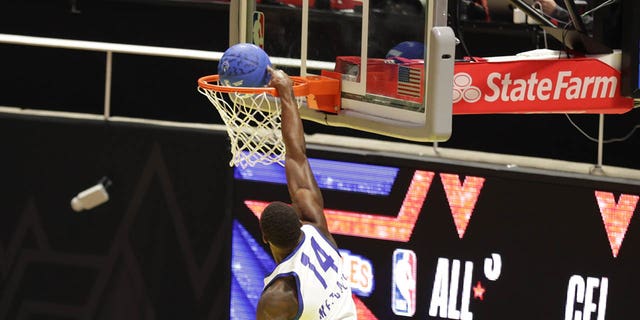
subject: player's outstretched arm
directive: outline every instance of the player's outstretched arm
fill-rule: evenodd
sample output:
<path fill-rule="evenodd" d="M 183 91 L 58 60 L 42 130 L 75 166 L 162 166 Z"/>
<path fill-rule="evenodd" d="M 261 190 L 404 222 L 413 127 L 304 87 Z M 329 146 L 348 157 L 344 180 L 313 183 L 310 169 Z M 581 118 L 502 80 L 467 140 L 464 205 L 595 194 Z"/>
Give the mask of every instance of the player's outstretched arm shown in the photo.
<path fill-rule="evenodd" d="M 293 82 L 284 71 L 270 68 L 271 77 L 270 86 L 276 88 L 280 97 L 281 105 L 282 135 L 286 149 L 285 162 L 285 169 L 288 187 L 293 206 L 300 216 L 302 221 L 315 225 L 335 246 L 335 241 L 329 232 L 323 210 L 324 209 L 323 198 L 309 164 L 306 154 L 306 146 L 302 121 L 299 114 L 297 102 L 293 93 Z"/>

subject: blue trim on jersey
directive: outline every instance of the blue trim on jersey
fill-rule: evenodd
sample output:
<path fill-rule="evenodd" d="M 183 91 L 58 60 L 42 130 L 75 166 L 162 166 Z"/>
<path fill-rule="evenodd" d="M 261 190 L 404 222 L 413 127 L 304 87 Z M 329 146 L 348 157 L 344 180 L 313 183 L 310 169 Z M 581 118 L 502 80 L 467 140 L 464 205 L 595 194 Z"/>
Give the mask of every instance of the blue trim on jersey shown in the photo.
<path fill-rule="evenodd" d="M 280 264 L 281 264 L 287 261 L 292 258 L 292 257 L 300 248 L 304 242 L 306 238 L 306 234 L 301 229 L 302 237 L 302 238 L 297 245 L 288 256 L 284 258 L 281 262 L 277 264 L 274 268 L 265 278 L 266 278 L 270 277 Z"/>
<path fill-rule="evenodd" d="M 302 298 L 301 291 L 301 285 L 300 280 L 297 273 L 293 272 L 291 272 L 279 274 L 272 279 L 264 288 L 264 290 L 271 286 L 272 283 L 276 280 L 283 277 L 287 277 L 289 276 L 294 277 L 296 284 L 296 288 L 298 304 L 298 311 L 294 319 L 292 320 L 297 320 L 301 317 L 303 309 L 304 309 L 304 302 Z"/>

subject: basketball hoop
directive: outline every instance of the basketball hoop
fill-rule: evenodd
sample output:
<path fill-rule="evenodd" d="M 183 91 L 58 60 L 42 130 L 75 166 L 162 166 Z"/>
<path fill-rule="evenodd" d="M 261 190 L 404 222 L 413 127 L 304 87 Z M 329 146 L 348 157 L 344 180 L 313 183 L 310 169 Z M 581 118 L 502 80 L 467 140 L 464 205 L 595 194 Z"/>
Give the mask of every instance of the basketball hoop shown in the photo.
<path fill-rule="evenodd" d="M 280 100 L 276 88 L 266 87 L 233 87 L 219 85 L 219 75 L 209 75 L 198 79 L 198 91 L 209 99 L 220 115 L 226 126 L 230 140 L 232 157 L 229 163 L 230 166 L 239 166 L 243 168 L 260 164 L 265 165 L 276 163 L 284 166 L 285 146 L 281 136 L 281 109 Z M 294 81 L 293 92 L 299 106 L 306 101 L 307 95 L 309 95 L 308 81 L 301 77 L 289 77 Z"/>

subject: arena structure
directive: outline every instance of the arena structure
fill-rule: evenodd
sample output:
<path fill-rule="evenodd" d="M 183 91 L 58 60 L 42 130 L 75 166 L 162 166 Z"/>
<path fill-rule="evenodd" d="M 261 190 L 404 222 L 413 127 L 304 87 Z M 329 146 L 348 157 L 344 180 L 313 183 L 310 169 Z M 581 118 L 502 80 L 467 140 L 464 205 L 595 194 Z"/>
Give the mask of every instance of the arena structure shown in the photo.
<path fill-rule="evenodd" d="M 0 2 L 1 64 L 0 117 L 3 193 L 0 241 L 0 319 L 252 319 L 264 276 L 274 265 L 260 238 L 256 218 L 267 201 L 288 197 L 281 166 L 242 168 L 228 166 L 229 146 L 225 129 L 207 100 L 196 92 L 196 78 L 214 70 L 219 56 L 229 44 L 227 25 L 229 2 L 111 1 L 90 2 Z M 309 155 L 325 198 L 326 212 L 350 273 L 360 319 L 583 319 L 632 319 L 638 297 L 636 271 L 640 265 L 638 223 L 640 180 L 637 126 L 639 110 L 634 108 L 615 114 L 453 114 L 452 136 L 445 142 L 411 142 L 346 128 L 333 128 L 305 120 Z M 497 57 L 538 49 L 544 40 L 538 26 L 515 24 L 497 15 L 492 22 L 471 17 L 451 23 L 475 57 Z M 280 24 L 284 30 L 297 29 L 297 4 L 261 3 L 258 8 Z M 76 213 L 70 200 L 98 183 L 104 185 L 109 198 L 93 207 Z M 329 9 L 311 9 L 311 28 L 334 16 L 349 30 L 351 16 L 329 3 Z M 298 72 L 294 40 L 289 47 L 272 47 L 270 55 L 290 73 Z M 402 15 L 414 5 L 408 2 L 387 18 L 401 26 L 408 21 Z M 322 61 L 330 48 L 316 47 L 309 60 Z M 381 30 L 381 39 L 392 39 Z"/>

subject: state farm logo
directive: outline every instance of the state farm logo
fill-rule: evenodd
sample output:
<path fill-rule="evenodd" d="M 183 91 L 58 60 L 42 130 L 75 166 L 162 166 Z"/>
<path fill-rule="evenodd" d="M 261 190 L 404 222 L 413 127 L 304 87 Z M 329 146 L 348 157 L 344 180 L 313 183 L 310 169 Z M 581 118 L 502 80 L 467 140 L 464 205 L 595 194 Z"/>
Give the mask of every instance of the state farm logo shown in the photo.
<path fill-rule="evenodd" d="M 582 100 L 595 99 L 613 99 L 618 89 L 618 78 L 614 76 L 575 76 L 572 71 L 559 71 L 551 77 L 548 77 L 548 73 L 540 74 L 534 72 L 524 77 L 518 77 L 508 73 L 493 72 L 487 75 L 485 85 L 478 87 L 472 85 L 473 79 L 469 73 L 462 72 L 454 75 L 453 84 L 453 103 L 463 100 L 468 103 L 475 103 L 482 99 L 487 102 L 533 102 Z"/>
<path fill-rule="evenodd" d="M 466 73 L 458 73 L 454 75 L 453 84 L 454 82 L 453 91 L 453 103 L 458 103 L 461 99 L 469 103 L 474 103 L 480 100 L 481 96 L 480 88 L 471 85 L 472 83 L 472 78 L 470 74 Z"/>

